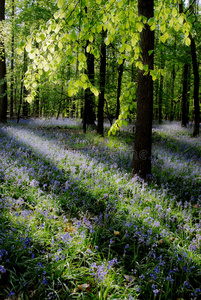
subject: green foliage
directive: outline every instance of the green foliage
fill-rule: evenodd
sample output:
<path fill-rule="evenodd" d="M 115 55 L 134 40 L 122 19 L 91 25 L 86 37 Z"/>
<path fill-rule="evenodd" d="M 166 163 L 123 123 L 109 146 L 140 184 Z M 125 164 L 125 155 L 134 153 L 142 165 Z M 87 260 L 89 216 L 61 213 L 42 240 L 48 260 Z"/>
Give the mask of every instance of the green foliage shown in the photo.
<path fill-rule="evenodd" d="M 118 118 L 115 122 L 111 127 L 108 133 L 108 135 L 112 134 L 115 135 L 117 131 L 119 131 L 122 126 L 125 126 L 125 128 L 128 124 L 127 120 L 133 113 L 135 116 L 136 108 L 136 101 L 135 103 L 136 97 L 136 92 L 137 92 L 136 88 L 137 88 L 135 83 L 132 82 L 128 84 L 127 89 L 125 92 L 123 92 L 120 98 L 121 104 L 122 102 L 121 108 L 121 112 Z"/>

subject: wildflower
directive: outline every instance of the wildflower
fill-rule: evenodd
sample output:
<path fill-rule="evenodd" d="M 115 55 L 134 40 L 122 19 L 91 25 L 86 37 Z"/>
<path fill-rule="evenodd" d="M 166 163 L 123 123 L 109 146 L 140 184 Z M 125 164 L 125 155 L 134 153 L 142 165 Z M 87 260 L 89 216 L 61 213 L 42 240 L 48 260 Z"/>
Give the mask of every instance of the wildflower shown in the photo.
<path fill-rule="evenodd" d="M 185 286 L 188 290 L 190 287 L 190 285 L 188 281 L 184 281 L 183 286 L 185 289 Z"/>
<path fill-rule="evenodd" d="M 15 293 L 11 291 L 8 296 L 9 298 L 10 299 L 14 294 L 15 296 Z"/>
<path fill-rule="evenodd" d="M 145 278 L 145 276 L 146 275 L 142 274 L 138 277 L 141 278 L 143 281 Z"/>
<path fill-rule="evenodd" d="M 0 271 L 1 273 L 5 273 L 6 271 L 6 270 L 3 265 L 0 265 Z"/>

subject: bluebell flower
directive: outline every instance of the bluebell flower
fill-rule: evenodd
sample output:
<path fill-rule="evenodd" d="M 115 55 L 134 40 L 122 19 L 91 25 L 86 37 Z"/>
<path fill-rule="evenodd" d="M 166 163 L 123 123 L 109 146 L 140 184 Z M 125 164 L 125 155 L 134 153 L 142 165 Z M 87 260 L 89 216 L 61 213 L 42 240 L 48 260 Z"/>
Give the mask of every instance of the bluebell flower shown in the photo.
<path fill-rule="evenodd" d="M 15 296 L 15 293 L 11 291 L 8 296 L 9 298 L 10 299 L 14 294 Z"/>
<path fill-rule="evenodd" d="M 6 271 L 6 270 L 3 265 L 0 265 L 0 271 L 1 273 L 5 273 Z"/>

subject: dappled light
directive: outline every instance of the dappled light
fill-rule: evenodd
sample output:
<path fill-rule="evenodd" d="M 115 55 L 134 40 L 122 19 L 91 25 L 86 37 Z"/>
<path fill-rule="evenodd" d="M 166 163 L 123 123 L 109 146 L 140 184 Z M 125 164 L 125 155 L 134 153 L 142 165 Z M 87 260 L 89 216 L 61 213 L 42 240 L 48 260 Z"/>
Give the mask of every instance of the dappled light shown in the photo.
<path fill-rule="evenodd" d="M 1 242 L 0 259 L 1 290 L 4 297 L 17 297 L 35 299 L 114 299 L 114 295 L 120 299 L 164 299 L 165 292 L 167 299 L 186 298 L 200 299 L 200 248 L 201 244 L 199 160 L 200 142 L 199 138 L 188 144 L 190 132 L 180 130 L 177 124 L 154 127 L 153 176 L 149 184 L 136 177 L 130 178 L 131 146 L 127 139 L 103 138 L 97 137 L 92 131 L 85 135 L 80 131 L 80 122 L 51 120 L 48 124 L 40 120 L 24 121 L 17 125 L 11 123 L 0 128 L 1 150 L 0 160 L 1 220 L 0 238 Z M 187 153 L 186 147 L 180 147 L 183 142 L 189 151 L 189 160 L 188 179 L 183 166 Z M 184 177 L 183 185 L 174 185 L 175 179 Z M 182 188 L 190 193 L 191 197 L 183 198 Z M 172 125 L 178 130 L 173 132 Z M 190 171 L 194 167 L 192 177 Z M 126 131 L 121 135 L 126 137 Z M 193 179 L 196 185 L 192 186 Z M 165 178 L 159 180 L 160 176 Z"/>

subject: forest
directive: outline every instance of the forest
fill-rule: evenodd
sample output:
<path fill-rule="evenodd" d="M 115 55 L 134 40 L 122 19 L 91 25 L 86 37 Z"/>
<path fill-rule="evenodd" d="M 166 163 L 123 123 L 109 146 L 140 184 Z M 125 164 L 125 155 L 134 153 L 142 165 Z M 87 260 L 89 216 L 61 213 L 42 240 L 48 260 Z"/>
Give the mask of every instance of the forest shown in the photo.
<path fill-rule="evenodd" d="M 0 300 L 55 299 L 145 300 L 150 299 L 182 300 L 201 299 L 201 156 L 200 117 L 200 17 L 201 5 L 198 0 L 68 0 L 0 0 Z"/>

